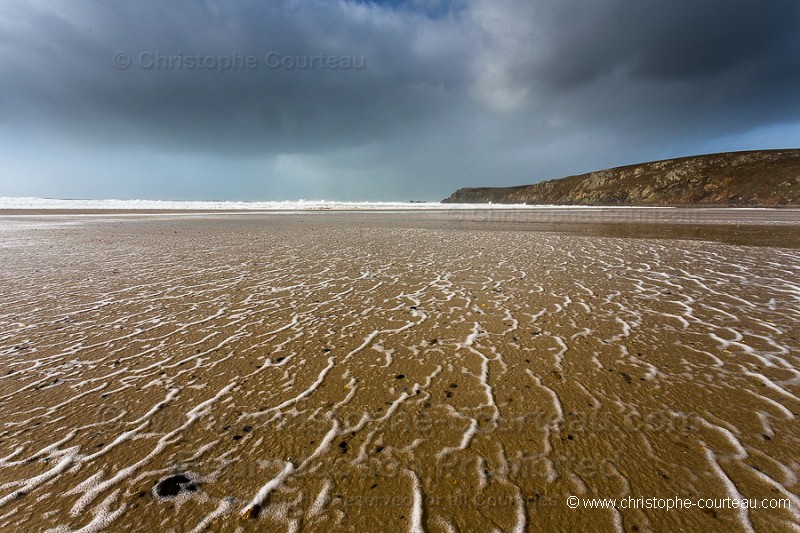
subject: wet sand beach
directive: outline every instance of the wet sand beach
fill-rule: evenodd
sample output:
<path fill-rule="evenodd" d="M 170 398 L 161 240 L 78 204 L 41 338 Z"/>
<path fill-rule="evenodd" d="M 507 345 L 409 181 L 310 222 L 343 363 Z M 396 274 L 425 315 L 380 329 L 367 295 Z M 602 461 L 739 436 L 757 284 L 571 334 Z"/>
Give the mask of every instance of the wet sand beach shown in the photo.
<path fill-rule="evenodd" d="M 542 211 L 456 211 L 384 212 L 1 214 L 0 227 L 0 531 L 386 531 L 800 531 L 800 210 L 571 210 Z M 789 508 L 591 509 L 568 506 L 568 497 L 787 500 Z"/>

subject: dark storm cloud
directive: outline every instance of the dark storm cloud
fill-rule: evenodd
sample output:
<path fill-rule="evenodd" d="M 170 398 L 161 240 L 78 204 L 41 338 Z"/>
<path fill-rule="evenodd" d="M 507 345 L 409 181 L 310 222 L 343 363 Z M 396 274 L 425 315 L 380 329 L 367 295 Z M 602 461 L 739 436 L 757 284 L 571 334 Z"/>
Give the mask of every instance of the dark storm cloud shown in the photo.
<path fill-rule="evenodd" d="M 144 142 L 173 144 L 177 148 L 266 153 L 312 150 L 344 144 L 361 143 L 383 137 L 388 131 L 402 131 L 408 123 L 423 123 L 447 105 L 438 89 L 464 83 L 463 70 L 456 67 L 468 50 L 459 34 L 437 35 L 424 16 L 407 15 L 408 21 L 375 7 L 327 2 L 284 3 L 242 2 L 234 6 L 190 1 L 118 3 L 76 2 L 64 13 L 20 9 L 25 29 L 5 34 L 17 52 L 7 60 L 17 68 L 6 89 L 19 104 L 47 115 L 53 127 L 76 131 L 97 141 L 132 136 Z M 249 57 L 257 62 L 223 72 L 212 66 L 227 60 L 236 68 Z M 115 61 L 125 53 L 132 64 L 121 70 Z M 427 39 L 431 48 L 419 48 L 419 39 Z M 194 65 L 182 58 L 194 57 Z"/>
<path fill-rule="evenodd" d="M 800 4 L 791 0 L 759 2 L 720 0 L 673 0 L 669 2 L 654 0 L 588 2 L 571 0 L 550 1 L 540 3 L 541 9 L 536 11 L 552 30 L 550 46 L 553 52 L 547 59 L 541 74 L 553 87 L 561 89 L 592 81 L 617 69 L 625 69 L 634 78 L 666 82 L 712 79 L 727 71 L 751 65 L 784 67 L 797 64 L 798 40 L 797 24 L 800 19 Z"/>
<path fill-rule="evenodd" d="M 509 60 L 505 91 L 523 89 L 547 106 L 587 121 L 612 119 L 668 129 L 689 119 L 723 132 L 737 123 L 743 129 L 760 120 L 797 119 L 799 110 L 796 93 L 800 83 L 800 4 L 790 0 L 760 3 L 744 1 L 712 0 L 701 1 L 617 0 L 586 2 L 571 0 L 546 0 L 525 5 L 521 1 L 491 25 L 488 38 L 489 62 Z M 521 10 L 530 22 L 516 27 L 502 17 L 514 17 Z"/>
<path fill-rule="evenodd" d="M 0 135 L 11 142 L 0 154 L 18 172 L 39 176 L 41 186 L 30 194 L 46 194 L 48 183 L 57 182 L 67 159 L 74 175 L 98 173 L 92 155 L 116 153 L 121 164 L 132 165 L 118 189 L 128 195 L 144 195 L 172 172 L 200 172 L 206 198 L 238 193 L 236 178 L 215 190 L 212 177 L 242 158 L 254 161 L 242 168 L 240 195 L 306 196 L 315 190 L 342 197 L 439 197 L 461 185 L 522 183 L 610 165 L 646 160 L 726 139 L 730 149 L 746 149 L 746 132 L 800 121 L 800 64 L 800 4 L 794 2 L 618 0 L 512 0 L 348 2 L 318 0 L 240 1 L 43 2 L 10 0 L 0 10 Z M 215 61 L 256 59 L 255 68 L 187 68 L 186 57 Z M 28 154 L 40 146 L 55 147 L 51 168 L 13 153 Z M 100 177 L 75 190 L 89 196 Z M 163 156 L 148 167 L 149 153 Z M 93 194 L 114 194 L 111 186 Z M 173 65 L 158 65 L 158 55 Z"/>

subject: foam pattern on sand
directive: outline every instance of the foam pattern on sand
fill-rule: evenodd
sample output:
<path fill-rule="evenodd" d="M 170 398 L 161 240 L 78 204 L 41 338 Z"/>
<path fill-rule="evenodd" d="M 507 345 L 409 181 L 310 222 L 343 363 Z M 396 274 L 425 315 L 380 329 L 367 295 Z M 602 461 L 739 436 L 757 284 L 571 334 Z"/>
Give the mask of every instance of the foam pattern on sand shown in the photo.
<path fill-rule="evenodd" d="M 645 531 L 666 523 L 696 531 L 779 531 L 798 527 L 800 374 L 800 251 L 695 241 L 594 238 L 549 233 L 376 227 L 361 224 L 303 227 L 252 220 L 219 222 L 141 220 L 122 222 L 95 221 L 44 232 L 23 225 L 8 237 L 38 244 L 0 248 L 0 409 L 0 531 L 110 531 L 126 529 L 189 531 L 509 531 L 546 530 Z M 790 498 L 792 509 L 702 512 L 570 511 L 564 503 L 570 494 L 611 498 L 624 496 Z M 159 479 L 190 472 L 194 492 L 162 501 L 151 494 Z"/>

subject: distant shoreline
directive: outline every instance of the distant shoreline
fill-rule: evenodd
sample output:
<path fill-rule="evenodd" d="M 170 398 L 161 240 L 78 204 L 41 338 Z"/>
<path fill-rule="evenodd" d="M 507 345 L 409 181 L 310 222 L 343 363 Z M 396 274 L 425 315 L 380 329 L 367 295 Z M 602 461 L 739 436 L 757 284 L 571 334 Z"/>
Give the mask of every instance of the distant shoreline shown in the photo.
<path fill-rule="evenodd" d="M 0 216 L 95 216 L 140 215 L 166 216 L 175 215 L 236 215 L 293 214 L 357 213 L 361 214 L 378 213 L 476 211 L 537 211 L 577 210 L 586 211 L 621 210 L 667 210 L 682 209 L 696 211 L 707 210 L 722 211 L 726 210 L 742 212 L 747 211 L 800 211 L 800 206 L 741 207 L 733 206 L 562 206 L 545 206 L 508 204 L 494 209 L 491 204 L 460 204 L 455 208 L 451 205 L 443 204 L 438 208 L 414 209 L 401 209 L 350 208 L 326 209 L 184 209 L 165 208 L 161 209 L 100 209 L 64 208 L 30 209 L 23 208 L 15 209 L 0 209 Z"/>
<path fill-rule="evenodd" d="M 10 198 L 0 198 L 0 216 L 84 215 L 88 216 L 115 215 L 225 214 L 338 213 L 447 212 L 458 211 L 539 212 L 562 211 L 628 211 L 639 210 L 652 211 L 677 209 L 692 211 L 710 210 L 761 211 L 783 211 L 800 210 L 800 206 L 791 205 L 769 206 L 703 205 L 579 205 L 476 203 L 433 203 L 365 202 L 206 202 L 185 201 L 167 202 L 162 201 L 76 200 L 59 200 L 45 201 L 37 205 L 23 202 L 19 207 L 13 206 Z M 153 207 L 162 202 L 164 207 Z M 99 207 L 108 203 L 110 207 Z M 207 208 L 197 204 L 208 204 Z"/>

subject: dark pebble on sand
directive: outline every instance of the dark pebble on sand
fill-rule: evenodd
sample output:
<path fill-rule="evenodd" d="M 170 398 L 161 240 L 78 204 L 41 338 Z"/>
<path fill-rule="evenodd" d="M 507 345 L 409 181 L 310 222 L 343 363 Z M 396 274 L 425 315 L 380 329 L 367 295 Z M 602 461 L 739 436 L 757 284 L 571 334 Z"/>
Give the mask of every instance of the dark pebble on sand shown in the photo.
<path fill-rule="evenodd" d="M 394 377 L 399 380 L 401 379 L 404 379 L 405 377 L 405 375 L 403 374 L 398 374 Z"/>
<path fill-rule="evenodd" d="M 177 474 L 164 479 L 157 483 L 155 489 L 157 495 L 161 497 L 172 497 L 176 496 L 182 492 L 193 492 L 197 490 L 197 486 L 190 478 L 183 474 Z"/>
<path fill-rule="evenodd" d="M 249 508 L 249 509 L 245 514 L 246 518 L 251 519 L 257 519 L 262 509 L 261 505 L 256 504 Z"/>

